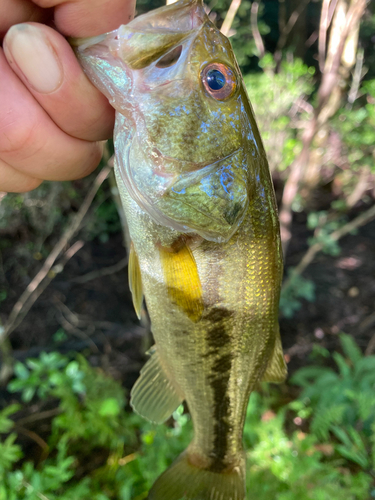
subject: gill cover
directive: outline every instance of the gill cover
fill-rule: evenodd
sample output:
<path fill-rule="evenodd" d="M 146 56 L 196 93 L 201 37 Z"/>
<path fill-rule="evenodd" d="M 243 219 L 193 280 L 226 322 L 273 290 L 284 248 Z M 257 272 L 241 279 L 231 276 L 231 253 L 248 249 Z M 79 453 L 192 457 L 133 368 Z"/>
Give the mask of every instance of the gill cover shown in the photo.
<path fill-rule="evenodd" d="M 201 0 L 181 0 L 174 4 L 138 17 L 130 23 L 102 36 L 74 41 L 77 54 L 90 78 L 107 97 L 118 112 L 115 130 L 116 167 L 131 197 L 156 222 L 185 233 L 194 232 L 209 240 L 223 242 L 230 238 L 242 222 L 251 193 L 247 158 L 243 148 L 242 113 L 242 79 L 229 42 L 209 20 L 204 10 Z"/>

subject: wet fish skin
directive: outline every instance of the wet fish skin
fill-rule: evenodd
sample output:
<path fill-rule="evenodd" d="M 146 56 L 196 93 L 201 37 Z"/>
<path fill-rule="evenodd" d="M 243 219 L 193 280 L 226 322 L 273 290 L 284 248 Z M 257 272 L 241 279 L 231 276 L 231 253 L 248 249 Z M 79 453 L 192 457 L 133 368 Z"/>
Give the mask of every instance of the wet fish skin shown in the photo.
<path fill-rule="evenodd" d="M 183 400 L 187 402 L 194 426 L 194 438 L 188 448 L 156 482 L 149 494 L 149 500 L 243 500 L 245 496 L 245 456 L 242 444 L 242 432 L 250 393 L 260 380 L 282 381 L 286 374 L 277 320 L 282 267 L 278 220 L 272 183 L 263 146 L 237 63 L 229 42 L 207 18 L 200 0 L 181 0 L 175 4 L 151 12 L 108 34 L 78 43 L 77 55 L 90 78 L 108 97 L 117 111 L 115 133 L 116 175 L 132 241 L 130 273 L 134 304 L 138 311 L 144 294 L 149 312 L 156 346 L 133 389 L 131 403 L 136 411 L 152 421 L 163 422 Z M 226 65 L 235 75 L 235 93 L 226 100 L 217 100 L 208 93 L 202 82 L 203 69 L 214 62 Z M 163 62 L 170 60 L 179 46 L 182 50 L 174 64 L 163 68 Z"/>

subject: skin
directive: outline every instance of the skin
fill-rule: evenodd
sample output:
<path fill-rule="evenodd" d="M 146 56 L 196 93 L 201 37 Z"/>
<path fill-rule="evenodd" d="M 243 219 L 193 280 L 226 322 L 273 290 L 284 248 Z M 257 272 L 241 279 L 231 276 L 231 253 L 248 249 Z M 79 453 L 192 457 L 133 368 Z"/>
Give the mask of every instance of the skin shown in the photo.
<path fill-rule="evenodd" d="M 0 0 L 0 39 L 2 43 L 0 50 L 0 191 L 11 192 L 24 192 L 34 189 L 44 180 L 72 180 L 88 175 L 99 163 L 102 152 L 102 141 L 112 136 L 114 122 L 114 111 L 104 96 L 92 85 L 83 72 L 64 36 L 81 37 L 92 36 L 115 29 L 121 24 L 127 24 L 134 16 L 135 0 Z M 57 88 L 48 93 L 35 91 L 15 62 L 10 49 L 16 28 L 11 27 L 20 23 L 27 23 L 44 35 L 52 47 L 62 69 L 62 77 Z"/>

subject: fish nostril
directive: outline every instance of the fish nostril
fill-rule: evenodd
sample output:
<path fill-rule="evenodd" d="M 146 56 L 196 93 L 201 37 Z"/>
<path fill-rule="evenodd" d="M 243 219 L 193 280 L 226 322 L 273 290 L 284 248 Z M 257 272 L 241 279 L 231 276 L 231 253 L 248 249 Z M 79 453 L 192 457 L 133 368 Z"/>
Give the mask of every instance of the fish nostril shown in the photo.
<path fill-rule="evenodd" d="M 172 66 L 177 62 L 180 57 L 182 50 L 182 46 L 180 45 L 169 52 L 165 55 L 157 62 L 156 67 L 161 68 L 166 68 Z"/>

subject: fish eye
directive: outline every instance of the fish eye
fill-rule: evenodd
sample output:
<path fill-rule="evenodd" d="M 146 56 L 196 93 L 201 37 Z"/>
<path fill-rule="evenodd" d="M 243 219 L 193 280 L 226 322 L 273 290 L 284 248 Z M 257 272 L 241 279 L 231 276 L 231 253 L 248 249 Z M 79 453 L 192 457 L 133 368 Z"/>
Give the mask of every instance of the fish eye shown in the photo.
<path fill-rule="evenodd" d="M 220 63 L 210 63 L 202 70 L 201 77 L 204 87 L 208 94 L 217 100 L 225 100 L 234 95 L 237 88 L 237 80 L 234 71 L 227 65 Z"/>
<path fill-rule="evenodd" d="M 182 46 L 180 45 L 169 52 L 165 55 L 157 62 L 156 67 L 161 68 L 166 68 L 172 66 L 177 63 L 180 57 L 182 50 Z"/>

